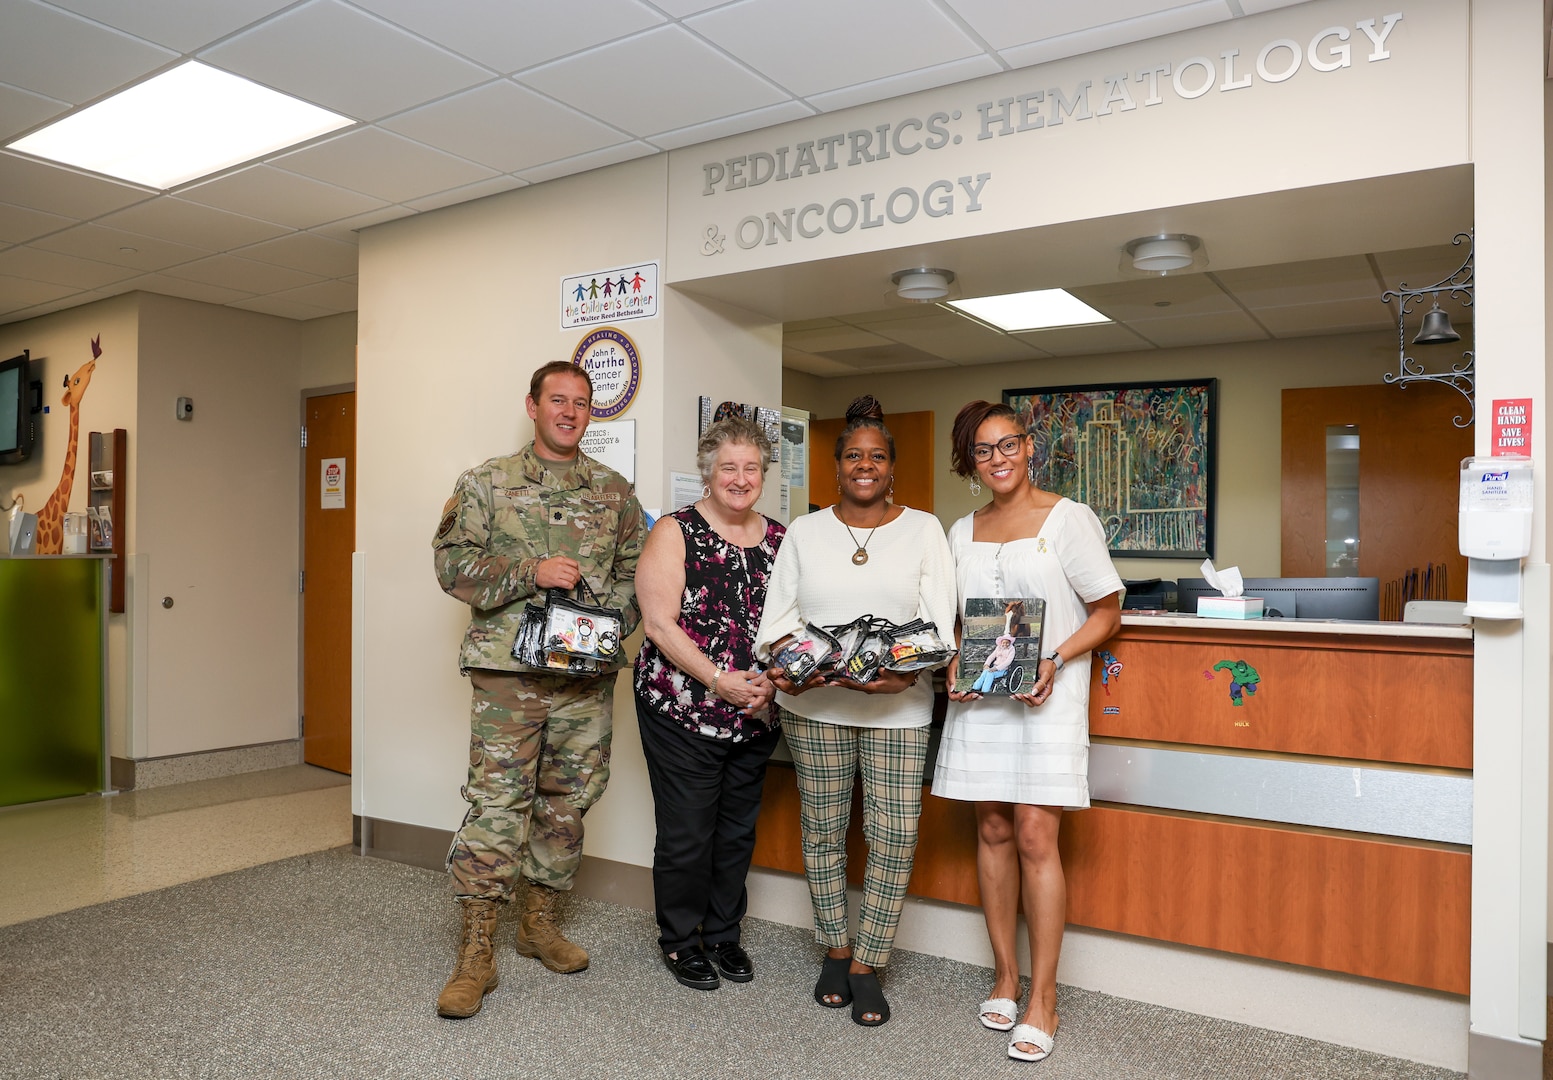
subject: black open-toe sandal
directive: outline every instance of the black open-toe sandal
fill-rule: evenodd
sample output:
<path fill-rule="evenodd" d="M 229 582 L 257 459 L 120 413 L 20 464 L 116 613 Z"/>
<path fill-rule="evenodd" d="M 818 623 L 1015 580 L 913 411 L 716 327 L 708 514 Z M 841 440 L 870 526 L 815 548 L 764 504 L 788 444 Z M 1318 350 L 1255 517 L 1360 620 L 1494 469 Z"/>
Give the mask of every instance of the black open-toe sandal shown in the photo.
<path fill-rule="evenodd" d="M 851 993 L 853 1022 L 863 1026 L 879 1026 L 890 1018 L 890 1010 L 875 972 L 850 973 L 847 978 Z M 871 1013 L 875 1015 L 875 1019 L 864 1018 Z"/>
<path fill-rule="evenodd" d="M 848 983 L 848 971 L 851 961 L 850 957 L 835 958 L 826 956 L 822 964 L 822 969 L 814 990 L 814 997 L 816 1002 L 827 1008 L 843 1008 L 852 1002 L 852 993 Z M 827 995 L 833 996 L 839 1000 L 826 1000 Z"/>

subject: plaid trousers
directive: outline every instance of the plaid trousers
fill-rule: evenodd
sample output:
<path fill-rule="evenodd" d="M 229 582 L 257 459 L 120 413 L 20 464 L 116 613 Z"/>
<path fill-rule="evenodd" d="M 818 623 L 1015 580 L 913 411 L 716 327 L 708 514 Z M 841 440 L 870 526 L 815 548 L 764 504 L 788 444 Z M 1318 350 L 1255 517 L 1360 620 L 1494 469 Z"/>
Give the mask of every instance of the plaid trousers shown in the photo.
<path fill-rule="evenodd" d="M 781 725 L 793 755 L 801 802 L 802 850 L 819 943 L 833 949 L 848 945 L 846 838 L 852 804 L 853 778 L 860 769 L 863 781 L 863 828 L 868 850 L 854 959 L 873 968 L 887 964 L 913 865 L 922 799 L 923 767 L 929 741 L 929 728 L 870 728 L 824 723 L 781 710 Z"/>

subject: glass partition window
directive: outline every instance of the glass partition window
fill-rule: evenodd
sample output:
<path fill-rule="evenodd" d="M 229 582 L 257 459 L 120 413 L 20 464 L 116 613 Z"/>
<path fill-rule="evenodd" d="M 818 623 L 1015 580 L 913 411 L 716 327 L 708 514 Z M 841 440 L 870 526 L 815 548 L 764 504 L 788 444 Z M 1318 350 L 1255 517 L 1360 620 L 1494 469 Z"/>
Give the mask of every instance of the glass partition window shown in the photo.
<path fill-rule="evenodd" d="M 1326 428 L 1326 577 L 1356 576 L 1359 572 L 1359 457 L 1360 437 L 1358 425 L 1331 425 Z"/>

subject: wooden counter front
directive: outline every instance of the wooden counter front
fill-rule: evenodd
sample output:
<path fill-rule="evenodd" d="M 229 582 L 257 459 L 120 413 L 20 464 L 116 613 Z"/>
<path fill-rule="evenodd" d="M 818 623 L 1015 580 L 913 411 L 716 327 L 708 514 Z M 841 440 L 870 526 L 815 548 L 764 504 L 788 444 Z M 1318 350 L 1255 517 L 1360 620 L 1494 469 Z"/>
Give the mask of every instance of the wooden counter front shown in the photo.
<path fill-rule="evenodd" d="M 1068 922 L 1079 925 L 1461 994 L 1468 992 L 1470 941 L 1470 851 L 1456 846 L 1099 802 L 1091 810 L 1066 814 L 1060 839 L 1068 885 Z M 1123 666 L 1102 688 L 1099 663 L 1093 665 L 1092 731 L 1106 737 L 1264 754 L 1470 768 L 1472 659 L 1470 631 L 1363 633 L 1353 628 L 1218 626 L 1125 618 L 1123 630 L 1106 648 Z M 925 794 L 911 895 L 978 905 L 974 806 Z M 775 763 L 768 773 L 754 861 L 758 866 L 803 873 L 796 778 L 792 768 Z M 848 844 L 848 879 L 859 884 L 865 862 L 860 794 L 855 794 Z M 1227 669 L 1213 664 L 1241 659 L 1257 669 L 1257 691 L 1231 704 Z"/>
<path fill-rule="evenodd" d="M 1472 766 L 1472 642 L 1469 636 L 1416 637 L 1377 633 L 1321 632 L 1319 624 L 1267 624 L 1129 616 L 1119 633 L 1104 647 L 1121 666 L 1121 674 L 1107 677 L 1098 661 L 1091 666 L 1090 731 L 1096 736 L 1466 769 Z M 1259 676 L 1253 690 L 1242 690 L 1239 706 L 1232 699 L 1233 662 L 1249 663 Z"/>

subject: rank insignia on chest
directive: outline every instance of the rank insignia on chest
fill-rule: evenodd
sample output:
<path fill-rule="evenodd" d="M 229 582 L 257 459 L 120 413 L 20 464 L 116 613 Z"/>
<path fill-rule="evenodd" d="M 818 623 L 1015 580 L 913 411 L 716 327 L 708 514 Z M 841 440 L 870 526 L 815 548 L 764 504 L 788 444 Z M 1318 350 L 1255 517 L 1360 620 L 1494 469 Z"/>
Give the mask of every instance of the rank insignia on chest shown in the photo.
<path fill-rule="evenodd" d="M 564 511 L 560 508 L 556 508 L 551 510 L 551 523 L 560 524 L 564 523 L 565 519 Z"/>

